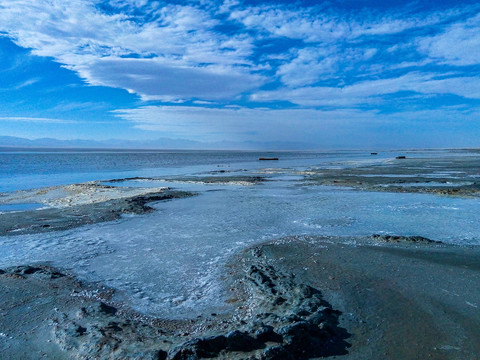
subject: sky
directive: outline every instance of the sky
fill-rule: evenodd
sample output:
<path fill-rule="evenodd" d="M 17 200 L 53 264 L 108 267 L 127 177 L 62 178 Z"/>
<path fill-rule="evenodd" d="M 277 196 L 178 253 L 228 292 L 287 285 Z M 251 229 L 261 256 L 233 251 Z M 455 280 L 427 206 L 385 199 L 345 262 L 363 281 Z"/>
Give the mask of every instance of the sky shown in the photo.
<path fill-rule="evenodd" d="M 41 138 L 106 140 L 111 138 L 145 141 L 161 138 L 189 140 L 207 143 L 264 144 L 281 143 L 285 147 L 313 148 L 480 147 L 480 3 L 476 1 L 448 0 L 426 1 L 372 1 L 368 0 L 294 1 L 200 0 L 178 1 L 114 0 L 1 0 L 0 5 L 0 136 L 14 136 L 32 139 Z"/>

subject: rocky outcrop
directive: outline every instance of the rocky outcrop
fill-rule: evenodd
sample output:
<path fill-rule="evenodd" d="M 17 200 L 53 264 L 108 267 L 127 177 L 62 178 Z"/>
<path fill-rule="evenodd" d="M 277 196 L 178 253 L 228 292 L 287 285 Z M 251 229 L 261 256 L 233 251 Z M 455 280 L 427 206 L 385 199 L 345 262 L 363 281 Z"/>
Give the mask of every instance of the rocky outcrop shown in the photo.
<path fill-rule="evenodd" d="M 335 310 L 323 299 L 320 291 L 308 285 L 298 282 L 294 275 L 284 273 L 271 264 L 262 254 L 262 246 L 250 250 L 250 257 L 243 269 L 245 276 L 236 281 L 247 295 L 247 300 L 242 306 L 245 311 L 240 311 L 238 321 L 231 326 L 234 330 L 218 335 L 190 340 L 170 350 L 166 359 L 185 360 L 207 358 L 242 359 L 306 359 L 346 354 L 349 346 L 346 340 L 349 336 L 346 330 L 340 327 L 338 321 L 340 312 Z"/>
<path fill-rule="evenodd" d="M 389 235 L 379 234 L 375 234 L 371 237 L 376 241 L 380 242 L 393 243 L 405 243 L 428 244 L 444 244 L 440 241 L 433 240 L 420 236 L 405 236 Z"/>
<path fill-rule="evenodd" d="M 45 313 L 36 313 L 39 319 L 47 320 L 51 327 L 50 338 L 69 359 L 153 359 L 186 360 L 209 358 L 228 359 L 306 359 L 346 354 L 349 345 L 346 341 L 350 335 L 338 325 L 340 312 L 333 309 L 323 298 L 319 290 L 301 282 L 294 275 L 276 267 L 273 258 L 263 255 L 262 246 L 258 246 L 242 254 L 232 274 L 231 290 L 237 297 L 236 307 L 232 312 L 193 319 L 173 320 L 150 318 L 134 312 L 122 305 L 112 302 L 114 291 L 102 287 L 98 289 L 94 285 L 83 284 L 51 267 L 43 265 L 11 267 L 0 271 L 0 276 L 9 278 L 9 285 L 14 289 L 21 285 L 30 300 L 37 296 Z M 30 306 L 34 303 L 25 305 L 18 292 L 10 301 L 9 307 Z M 37 289 L 38 294 L 33 294 L 29 283 Z"/>
<path fill-rule="evenodd" d="M 65 276 L 65 275 L 59 272 L 59 271 L 52 267 L 44 265 L 31 266 L 29 265 L 22 266 L 9 267 L 7 271 L 0 270 L 0 275 L 5 273 L 10 274 L 23 275 L 21 276 L 28 275 L 33 275 L 43 277 L 49 279 L 54 279 Z"/>

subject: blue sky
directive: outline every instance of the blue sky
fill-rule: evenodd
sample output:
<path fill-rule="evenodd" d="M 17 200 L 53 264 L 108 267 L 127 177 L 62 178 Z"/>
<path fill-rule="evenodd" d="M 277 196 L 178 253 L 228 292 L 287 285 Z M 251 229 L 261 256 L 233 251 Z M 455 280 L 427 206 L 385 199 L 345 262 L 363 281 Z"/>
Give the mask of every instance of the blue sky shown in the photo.
<path fill-rule="evenodd" d="M 480 147 L 480 4 L 476 1 L 377 1 L 357 0 L 335 1 L 248 1 L 44 0 L 3 0 L 0 4 L 0 135 L 34 138 L 83 139 L 103 140 L 113 138 L 144 140 L 160 138 L 184 139 L 205 142 L 290 142 L 318 148 L 415 147 Z"/>

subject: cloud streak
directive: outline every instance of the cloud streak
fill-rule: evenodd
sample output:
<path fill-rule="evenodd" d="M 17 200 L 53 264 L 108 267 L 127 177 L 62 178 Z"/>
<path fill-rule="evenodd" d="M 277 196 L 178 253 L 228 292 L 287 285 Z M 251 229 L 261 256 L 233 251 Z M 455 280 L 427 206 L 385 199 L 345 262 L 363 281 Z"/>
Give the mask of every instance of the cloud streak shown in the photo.
<path fill-rule="evenodd" d="M 134 109 L 123 109 L 115 111 L 115 115 L 134 124 L 136 128 L 160 133 L 182 138 L 188 137 L 194 140 L 208 142 L 234 138 L 238 141 L 301 141 L 312 144 L 316 144 L 318 148 L 338 147 L 347 148 L 371 146 L 377 146 L 387 134 L 392 146 L 413 146 L 423 139 L 423 145 L 432 145 L 439 138 L 447 144 L 456 145 L 455 135 L 462 130 L 462 122 L 471 118 L 480 116 L 480 108 L 470 109 L 448 107 L 432 110 L 405 111 L 400 113 L 385 114 L 375 110 L 366 111 L 355 109 L 329 110 L 301 109 L 284 109 L 280 110 L 260 108 L 255 109 L 241 108 L 208 108 L 185 106 L 147 106 Z M 469 129 L 468 132 L 480 135 L 480 129 Z M 449 132 L 454 138 L 446 141 Z"/>
<path fill-rule="evenodd" d="M 311 106 L 331 106 L 335 107 L 348 106 L 354 106 L 364 104 L 374 104 L 382 101 L 382 96 L 394 94 L 401 92 L 411 92 L 428 95 L 440 95 L 451 94 L 470 99 L 480 99 L 480 76 L 470 77 L 460 77 L 436 78 L 434 74 L 423 74 L 414 72 L 395 78 L 391 78 L 359 82 L 352 85 L 341 87 L 304 87 L 293 89 L 282 89 L 275 91 L 270 91 L 260 92 L 252 95 L 253 99 L 257 101 L 263 101 L 286 100 L 298 105 Z"/>
<path fill-rule="evenodd" d="M 33 117 L 21 117 L 7 116 L 3 116 L 5 117 L 0 117 L 0 121 L 11 122 L 23 122 L 42 123 L 63 124 L 70 124 L 77 123 L 77 121 L 51 118 Z"/>

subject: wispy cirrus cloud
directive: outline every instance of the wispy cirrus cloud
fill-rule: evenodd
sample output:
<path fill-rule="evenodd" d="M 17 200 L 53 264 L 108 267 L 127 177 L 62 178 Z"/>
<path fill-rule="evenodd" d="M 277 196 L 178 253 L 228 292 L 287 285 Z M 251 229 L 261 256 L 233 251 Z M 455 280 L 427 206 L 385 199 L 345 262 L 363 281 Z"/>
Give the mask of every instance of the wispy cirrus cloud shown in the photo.
<path fill-rule="evenodd" d="M 52 118 L 32 117 L 24 117 L 6 116 L 2 116 L 1 118 L 0 116 L 0 121 L 9 122 L 23 122 L 42 123 L 63 124 L 70 124 L 77 123 L 77 121 L 73 120 L 68 120 Z"/>
<path fill-rule="evenodd" d="M 433 60 L 446 64 L 463 66 L 464 65 L 478 65 L 480 62 L 480 13 L 468 19 L 451 24 L 442 32 L 435 35 L 422 38 L 418 40 L 418 46 L 420 51 L 424 53 Z"/>
<path fill-rule="evenodd" d="M 33 78 L 22 82 L 13 87 L 15 90 L 19 90 L 26 87 L 30 86 L 40 81 L 40 78 Z"/>
<path fill-rule="evenodd" d="M 363 37 L 374 37 L 397 34 L 413 29 L 430 27 L 472 12 L 472 7 L 468 6 L 464 7 L 460 6 L 446 10 L 426 12 L 412 12 L 407 5 L 404 10 L 384 13 L 366 10 L 360 13 L 351 11 L 340 12 L 329 9 L 327 4 L 321 2 L 316 6 L 311 6 L 303 8 L 273 5 L 242 6 L 241 2 L 230 8 L 230 18 L 242 24 L 247 28 L 259 29 L 259 36 L 271 37 L 272 36 L 299 39 L 307 43 L 336 43 L 345 40 L 353 41 Z M 478 10 L 478 7 L 473 7 L 473 10 Z"/>
<path fill-rule="evenodd" d="M 22 81 L 10 86 L 11 87 L 6 87 L 0 88 L 0 91 L 4 91 L 3 92 L 7 91 L 16 90 L 20 90 L 24 88 L 28 87 L 37 83 L 40 81 L 40 78 L 33 78 L 29 79 Z"/>
<path fill-rule="evenodd" d="M 232 137 L 243 140 L 250 138 L 257 140 L 287 140 L 291 137 L 296 138 L 305 134 L 306 128 L 317 129 L 315 132 L 338 126 L 339 122 L 349 121 L 355 112 L 357 118 L 367 119 L 372 115 L 355 110 L 335 111 L 320 111 L 312 109 L 280 109 L 256 108 L 252 109 L 241 107 L 222 108 L 183 106 L 179 106 L 147 106 L 134 109 L 121 109 L 114 112 L 117 117 L 133 122 L 138 129 L 159 131 L 181 137 L 185 137 L 193 132 L 198 140 L 217 141 Z"/>
<path fill-rule="evenodd" d="M 274 101 L 283 100 L 289 101 L 295 104 L 307 106 L 345 106 L 349 107 L 364 104 L 378 104 L 381 100 L 381 96 L 403 92 L 411 92 L 429 95 L 435 94 L 439 95 L 450 94 L 471 99 L 480 99 L 480 76 L 466 77 L 451 76 L 446 78 L 437 78 L 436 74 L 428 73 L 425 74 L 414 72 L 399 77 L 375 80 L 370 80 L 354 83 L 356 84 L 340 87 L 328 87 L 324 86 L 308 87 L 303 87 L 292 89 L 281 89 L 274 91 L 269 91 L 259 92 L 252 95 L 253 99 L 257 101 Z"/>

